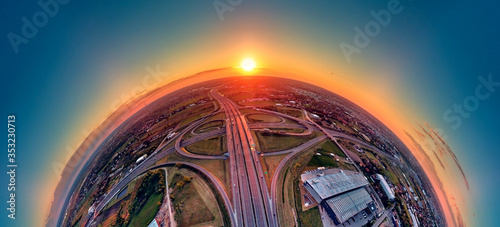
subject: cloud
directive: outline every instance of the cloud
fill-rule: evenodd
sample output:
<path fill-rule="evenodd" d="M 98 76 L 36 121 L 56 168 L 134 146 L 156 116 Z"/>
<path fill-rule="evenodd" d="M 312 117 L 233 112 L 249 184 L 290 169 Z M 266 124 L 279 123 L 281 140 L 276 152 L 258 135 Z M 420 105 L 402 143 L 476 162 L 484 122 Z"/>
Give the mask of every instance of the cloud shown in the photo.
<path fill-rule="evenodd" d="M 441 180 L 449 177 L 453 177 L 453 174 L 457 174 L 462 176 L 463 182 L 468 191 L 469 189 L 469 184 L 466 176 L 462 168 L 458 159 L 446 142 L 444 135 L 437 130 L 432 129 L 427 123 L 418 124 L 418 126 L 410 133 L 405 131 L 408 138 L 412 141 L 416 151 L 421 158 L 421 164 L 428 167 L 427 169 L 435 179 L 438 187 L 442 189 L 445 195 L 444 199 L 447 204 L 442 204 L 448 207 L 451 212 L 453 217 L 453 221 L 456 226 L 466 226 L 461 212 L 454 196 L 445 196 L 451 192 L 451 191 L 446 190 Z M 432 151 L 433 157 L 429 156 Z M 455 168 L 449 168 L 457 166 Z"/>
<path fill-rule="evenodd" d="M 452 206 L 455 212 L 455 216 L 457 224 L 460 227 L 464 227 L 466 226 L 463 220 L 463 218 L 459 208 L 458 207 L 456 203 L 456 200 L 454 196 L 451 196 Z"/>

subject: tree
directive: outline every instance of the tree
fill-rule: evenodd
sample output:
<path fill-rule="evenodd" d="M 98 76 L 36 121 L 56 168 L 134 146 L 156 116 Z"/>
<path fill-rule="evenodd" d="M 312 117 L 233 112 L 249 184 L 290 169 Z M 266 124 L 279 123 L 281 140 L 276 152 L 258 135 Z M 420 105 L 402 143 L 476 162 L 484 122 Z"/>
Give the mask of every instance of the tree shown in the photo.
<path fill-rule="evenodd" d="M 181 180 L 182 181 L 179 181 L 176 185 L 176 187 L 180 189 L 181 188 L 184 186 L 185 182 Z"/>

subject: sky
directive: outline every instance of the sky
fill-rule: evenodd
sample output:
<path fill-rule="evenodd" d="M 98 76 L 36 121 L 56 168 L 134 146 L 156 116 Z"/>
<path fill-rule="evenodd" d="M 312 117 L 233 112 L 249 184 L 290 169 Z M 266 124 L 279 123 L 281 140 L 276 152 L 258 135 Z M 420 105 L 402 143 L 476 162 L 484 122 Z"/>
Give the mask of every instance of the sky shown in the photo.
<path fill-rule="evenodd" d="M 290 73 L 291 78 L 321 86 L 343 96 L 364 108 L 391 128 L 416 155 L 435 185 L 442 185 L 442 200 L 453 215 L 451 224 L 459 224 L 458 215 L 467 226 L 494 226 L 500 197 L 496 192 L 500 186 L 498 141 L 500 90 L 500 68 L 498 61 L 500 30 L 498 11 L 500 3 L 492 1 L 461 1 L 445 2 L 405 0 L 397 1 L 322 1 L 267 1 L 263 0 L 219 1 L 90 1 L 18 1 L 2 0 L 0 29 L 3 35 L 0 42 L 2 114 L 5 120 L 10 113 L 16 115 L 16 160 L 18 164 L 16 176 L 16 220 L 9 220 L 4 208 L 0 221 L 11 226 L 44 226 L 50 203 L 64 164 L 90 131 L 102 123 L 110 113 L 137 93 L 201 71 L 234 66 L 246 57 L 252 57 L 259 66 Z M 0 177 L 0 197 L 8 201 L 8 175 L 3 173 Z M 438 131 L 449 148 L 431 133 L 431 129 Z M 432 145 L 426 146 L 427 138 L 432 138 Z M 463 175 L 468 180 L 469 188 L 464 184 Z M 404 132 L 413 135 L 414 142 Z M 2 165 L 7 165 L 6 154 Z M 7 147 L 5 138 L 1 146 Z M 5 129 L 2 138 L 8 137 Z"/>

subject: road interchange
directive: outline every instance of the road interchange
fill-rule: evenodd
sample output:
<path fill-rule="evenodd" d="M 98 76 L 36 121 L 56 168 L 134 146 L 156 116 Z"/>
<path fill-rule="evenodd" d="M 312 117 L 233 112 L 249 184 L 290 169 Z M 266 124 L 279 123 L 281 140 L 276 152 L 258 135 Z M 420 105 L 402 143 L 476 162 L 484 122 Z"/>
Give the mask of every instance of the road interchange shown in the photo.
<path fill-rule="evenodd" d="M 371 148 L 394 161 L 398 161 L 394 157 L 355 137 L 331 130 L 323 128 L 309 118 L 307 112 L 303 110 L 306 120 L 274 111 L 256 108 L 254 110 L 284 118 L 297 122 L 299 125 L 282 122 L 278 123 L 248 123 L 244 115 L 239 111 L 240 107 L 232 101 L 212 89 L 209 94 L 216 100 L 219 107 L 211 113 L 195 121 L 168 140 L 164 139 L 158 147 L 149 157 L 127 172 L 123 178 L 107 193 L 98 202 L 93 212 L 88 214 L 89 220 L 86 226 L 96 226 L 95 220 L 106 205 L 131 181 L 142 174 L 152 169 L 167 165 L 167 163 L 155 164 L 161 159 L 175 152 L 183 156 L 194 159 L 224 160 L 229 158 L 230 174 L 230 187 L 226 188 L 222 182 L 208 170 L 195 164 L 186 162 L 175 162 L 187 165 L 203 173 L 215 186 L 218 192 L 222 196 L 233 226 L 279 226 L 277 211 L 277 189 L 278 179 L 284 167 L 295 156 L 308 148 L 318 144 L 327 138 L 336 142 L 337 138 L 348 139 Z M 279 164 L 271 179 L 271 186 L 269 191 L 252 134 L 250 130 L 262 130 L 262 128 L 281 128 L 303 128 L 305 132 L 295 133 L 286 132 L 282 134 L 297 136 L 309 135 L 315 130 L 321 130 L 324 134 L 296 147 L 286 150 L 263 154 L 263 156 L 288 154 Z M 189 145 L 216 136 L 225 135 L 227 139 L 228 154 L 215 156 L 194 154 L 187 151 L 184 147 Z M 197 133 L 192 138 L 183 139 L 187 133 L 193 134 L 196 128 L 205 123 L 211 116 L 224 111 L 226 119 L 225 127 L 202 133 Z M 174 146 L 167 147 L 174 141 Z M 231 193 L 231 199 L 229 199 L 228 193 Z"/>

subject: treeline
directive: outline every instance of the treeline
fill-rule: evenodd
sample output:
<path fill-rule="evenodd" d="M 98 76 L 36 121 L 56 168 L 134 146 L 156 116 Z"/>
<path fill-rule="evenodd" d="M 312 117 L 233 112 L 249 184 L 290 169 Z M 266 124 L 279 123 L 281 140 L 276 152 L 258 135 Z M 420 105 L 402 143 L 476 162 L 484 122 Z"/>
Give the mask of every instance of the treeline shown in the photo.
<path fill-rule="evenodd" d="M 137 194 L 128 212 L 132 215 L 138 214 L 145 204 L 149 197 L 150 197 L 154 194 L 163 194 L 165 190 L 165 176 L 164 171 L 160 170 L 156 170 L 153 172 L 149 172 L 147 173 L 138 189 Z"/>

